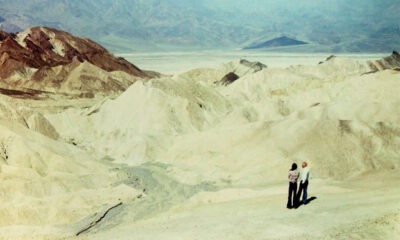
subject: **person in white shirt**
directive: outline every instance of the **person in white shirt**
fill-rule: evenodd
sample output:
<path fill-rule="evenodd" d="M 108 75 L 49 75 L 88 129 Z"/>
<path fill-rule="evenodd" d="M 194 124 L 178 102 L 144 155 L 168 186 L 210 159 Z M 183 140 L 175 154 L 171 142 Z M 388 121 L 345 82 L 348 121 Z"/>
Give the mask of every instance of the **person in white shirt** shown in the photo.
<path fill-rule="evenodd" d="M 298 195 L 297 197 L 300 202 L 301 193 L 302 195 L 302 200 L 301 200 L 303 204 L 307 204 L 307 194 L 309 181 L 310 175 L 310 171 L 308 165 L 306 161 L 305 160 L 302 164 L 302 169 L 301 178 Z"/>

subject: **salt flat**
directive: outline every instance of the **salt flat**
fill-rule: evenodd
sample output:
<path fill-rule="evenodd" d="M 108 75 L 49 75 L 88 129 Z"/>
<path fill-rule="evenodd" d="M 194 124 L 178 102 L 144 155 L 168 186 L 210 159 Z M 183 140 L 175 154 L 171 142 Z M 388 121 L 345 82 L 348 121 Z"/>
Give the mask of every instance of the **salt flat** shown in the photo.
<path fill-rule="evenodd" d="M 153 70 L 168 74 L 174 74 L 184 72 L 196 68 L 201 68 L 210 67 L 212 68 L 235 59 L 246 59 L 252 61 L 259 61 L 271 67 L 287 67 L 291 65 L 314 65 L 328 57 L 332 53 L 302 53 L 280 52 L 257 51 L 241 50 L 206 50 L 177 52 L 147 52 L 119 53 L 118 55 L 139 66 L 140 68 Z M 338 53 L 337 56 L 361 60 L 379 59 L 387 55 L 387 53 Z"/>

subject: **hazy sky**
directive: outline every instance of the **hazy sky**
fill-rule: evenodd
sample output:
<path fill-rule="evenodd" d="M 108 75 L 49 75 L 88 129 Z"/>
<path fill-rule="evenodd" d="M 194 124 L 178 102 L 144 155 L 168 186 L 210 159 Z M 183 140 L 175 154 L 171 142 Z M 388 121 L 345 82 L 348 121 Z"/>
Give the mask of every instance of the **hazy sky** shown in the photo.
<path fill-rule="evenodd" d="M 0 27 L 13 31 L 20 31 L 31 26 L 40 25 L 58 28 L 82 36 L 86 36 L 114 47 L 142 48 L 148 46 L 152 49 L 156 47 L 162 48 L 174 45 L 192 47 L 242 47 L 255 42 L 263 41 L 284 35 L 321 46 L 328 45 L 339 51 L 352 49 L 356 51 L 368 49 L 368 51 L 378 51 L 398 48 L 400 37 L 400 0 L 250 0 L 67 0 L 62 1 L 50 0 L 37 0 L 33 1 L 19 0 L 0 0 L 0 16 L 3 20 Z"/>

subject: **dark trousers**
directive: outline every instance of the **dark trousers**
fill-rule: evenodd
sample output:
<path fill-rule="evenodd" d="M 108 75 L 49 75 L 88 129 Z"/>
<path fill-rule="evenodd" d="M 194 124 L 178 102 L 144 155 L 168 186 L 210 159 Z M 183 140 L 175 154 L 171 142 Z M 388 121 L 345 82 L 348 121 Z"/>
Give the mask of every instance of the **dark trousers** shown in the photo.
<path fill-rule="evenodd" d="M 293 183 L 289 182 L 289 187 L 288 198 L 287 207 L 290 208 L 295 207 L 297 204 L 296 198 L 297 186 L 297 182 Z"/>
<path fill-rule="evenodd" d="M 307 199 L 308 195 L 307 197 L 308 180 L 307 179 L 304 183 L 300 183 L 299 191 L 297 197 L 298 201 L 302 201 L 305 205 L 307 203 Z M 300 198 L 302 194 L 302 199 L 300 199 Z"/>

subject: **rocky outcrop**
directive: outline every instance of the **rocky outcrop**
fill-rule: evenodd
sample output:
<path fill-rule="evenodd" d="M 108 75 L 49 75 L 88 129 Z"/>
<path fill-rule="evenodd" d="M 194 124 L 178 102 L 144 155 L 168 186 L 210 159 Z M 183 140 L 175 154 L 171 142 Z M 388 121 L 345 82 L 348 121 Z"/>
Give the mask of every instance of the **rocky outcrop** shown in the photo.
<path fill-rule="evenodd" d="M 118 86 L 118 89 L 104 89 L 105 91 L 112 90 L 118 91 L 127 87 L 128 83 L 120 84 L 121 80 L 116 81 L 120 83 L 115 84 L 116 77 L 111 76 L 113 72 L 123 72 L 127 75 L 138 78 L 150 78 L 151 76 L 134 65 L 122 58 L 116 57 L 98 44 L 88 39 L 76 37 L 66 32 L 55 29 L 43 27 L 34 27 L 17 34 L 10 34 L 0 30 L 0 78 L 2 85 L 6 84 L 8 88 L 16 87 L 20 89 L 26 88 L 40 90 L 44 89 L 38 86 L 36 82 L 41 82 L 41 86 L 52 85 L 57 93 L 57 87 L 62 86 L 74 70 L 84 63 L 92 68 L 92 73 L 80 69 L 79 72 L 85 72 L 84 76 L 74 74 L 75 81 L 82 81 L 88 83 L 88 78 L 91 84 L 97 81 L 103 82 L 99 85 L 113 85 Z M 70 88 L 65 90 L 81 90 L 83 85 L 77 84 L 69 84 Z M 103 73 L 101 79 L 98 79 L 99 75 L 98 72 Z M 100 88 L 92 90 L 102 90 Z M 130 83 L 134 82 L 131 78 Z"/>
<path fill-rule="evenodd" d="M 369 65 L 373 71 L 377 71 L 382 70 L 391 69 L 395 70 L 400 71 L 400 55 L 397 51 L 393 51 L 391 55 L 383 58 L 379 60 L 369 62 Z"/>
<path fill-rule="evenodd" d="M 225 67 L 226 68 L 222 71 L 229 71 L 218 81 L 218 84 L 226 86 L 232 83 L 238 79 L 246 75 L 250 74 L 255 73 L 264 69 L 268 67 L 264 64 L 259 62 L 252 62 L 245 59 L 240 59 L 239 61 L 235 61 L 227 64 Z"/>
<path fill-rule="evenodd" d="M 264 64 L 260 62 L 252 62 L 245 59 L 241 59 L 240 61 L 240 65 L 241 64 L 253 70 L 254 73 L 259 71 L 265 68 L 266 68 L 268 67 Z"/>
<path fill-rule="evenodd" d="M 357 64 L 351 67 L 354 69 L 359 68 L 360 75 L 370 74 L 375 73 L 379 71 L 388 70 L 400 71 L 400 55 L 397 51 L 393 51 L 391 55 L 378 59 L 374 60 L 370 60 L 363 62 L 351 60 L 346 63 L 344 62 L 342 57 L 338 57 L 334 55 L 330 56 L 323 61 L 319 62 L 319 64 L 334 64 L 340 63 L 342 68 L 346 66 L 348 67 L 352 64 Z"/>
<path fill-rule="evenodd" d="M 220 84 L 225 85 L 226 85 L 230 84 L 240 78 L 239 77 L 239 76 L 233 72 L 231 72 L 227 73 L 220 81 Z"/>

